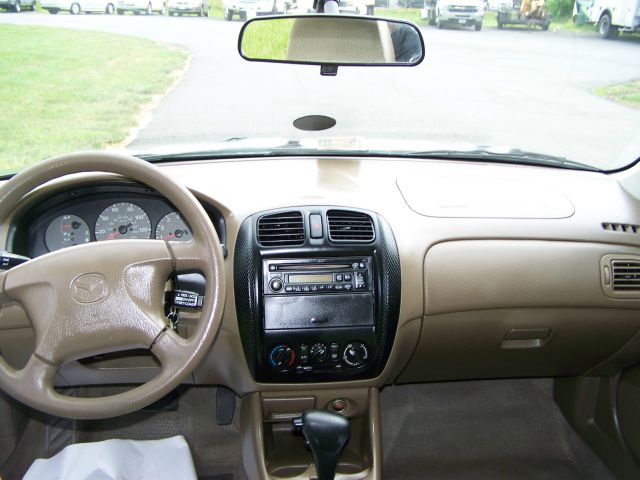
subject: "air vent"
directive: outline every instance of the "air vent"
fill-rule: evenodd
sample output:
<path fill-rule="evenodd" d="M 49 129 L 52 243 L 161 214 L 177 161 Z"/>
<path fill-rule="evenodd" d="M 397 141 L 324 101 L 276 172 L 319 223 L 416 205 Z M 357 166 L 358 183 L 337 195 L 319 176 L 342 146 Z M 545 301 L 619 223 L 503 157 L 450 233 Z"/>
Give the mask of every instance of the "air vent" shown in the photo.
<path fill-rule="evenodd" d="M 338 210 L 329 210 L 327 213 L 327 220 L 328 224 L 329 238 L 332 242 L 341 243 L 371 243 L 375 238 L 375 234 L 372 220 L 370 216 L 359 212 Z"/>
<path fill-rule="evenodd" d="M 305 240 L 305 233 L 302 212 L 286 212 L 263 216 L 259 218 L 257 226 L 257 239 L 260 244 L 267 247 L 300 246 L 304 244 Z"/>
<path fill-rule="evenodd" d="M 631 224 L 613 223 L 602 223 L 602 228 L 609 231 L 625 233 L 632 233 L 634 234 L 640 232 L 640 226 Z"/>
<path fill-rule="evenodd" d="M 612 282 L 613 290 L 617 292 L 633 291 L 640 292 L 640 261 L 630 260 L 612 260 Z"/>
<path fill-rule="evenodd" d="M 631 254 L 608 254 L 603 256 L 600 262 L 602 286 L 605 294 L 611 297 L 617 298 L 640 299 L 640 256 Z"/>

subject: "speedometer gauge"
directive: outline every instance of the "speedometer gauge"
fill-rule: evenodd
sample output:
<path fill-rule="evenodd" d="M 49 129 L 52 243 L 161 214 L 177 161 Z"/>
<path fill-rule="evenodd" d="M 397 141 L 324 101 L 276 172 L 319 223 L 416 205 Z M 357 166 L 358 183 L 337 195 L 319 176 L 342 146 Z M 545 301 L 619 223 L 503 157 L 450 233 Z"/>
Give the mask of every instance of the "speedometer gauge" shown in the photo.
<path fill-rule="evenodd" d="M 62 215 L 54 219 L 48 226 L 45 233 L 45 243 L 50 252 L 67 247 L 90 242 L 90 231 L 89 227 L 85 221 L 76 215 Z"/>
<path fill-rule="evenodd" d="M 140 206 L 127 202 L 120 202 L 112 205 L 104 209 L 97 219 L 95 229 L 96 240 L 131 239 L 147 239 L 151 237 L 151 225 L 150 220 L 146 212 Z"/>
<path fill-rule="evenodd" d="M 188 241 L 191 237 L 190 230 L 178 212 L 171 212 L 163 217 L 159 222 L 156 228 L 155 235 L 155 239 L 178 241 Z"/>

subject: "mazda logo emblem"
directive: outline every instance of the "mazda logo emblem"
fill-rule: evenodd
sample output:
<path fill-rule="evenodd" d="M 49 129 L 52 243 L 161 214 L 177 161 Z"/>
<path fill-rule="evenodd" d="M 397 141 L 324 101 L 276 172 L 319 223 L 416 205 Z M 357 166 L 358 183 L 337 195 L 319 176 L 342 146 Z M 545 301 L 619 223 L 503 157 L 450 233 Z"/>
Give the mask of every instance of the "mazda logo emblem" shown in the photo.
<path fill-rule="evenodd" d="M 106 298 L 109 292 L 105 279 L 101 274 L 95 273 L 91 273 L 89 274 L 84 274 L 77 277 L 71 282 L 71 294 L 76 301 L 80 303 L 94 303 Z"/>

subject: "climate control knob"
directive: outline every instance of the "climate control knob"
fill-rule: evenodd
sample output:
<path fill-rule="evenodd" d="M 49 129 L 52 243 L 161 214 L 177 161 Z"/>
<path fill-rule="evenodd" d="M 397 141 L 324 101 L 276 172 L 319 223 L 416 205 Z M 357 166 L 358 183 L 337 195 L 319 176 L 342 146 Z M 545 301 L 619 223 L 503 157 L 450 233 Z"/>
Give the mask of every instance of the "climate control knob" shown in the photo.
<path fill-rule="evenodd" d="M 323 343 L 320 342 L 315 344 L 310 348 L 309 355 L 311 362 L 316 364 L 323 363 L 326 358 L 327 358 L 328 354 L 328 350 L 327 346 Z"/>
<path fill-rule="evenodd" d="M 278 344 L 270 352 L 268 356 L 269 364 L 277 370 L 282 372 L 290 370 L 295 365 L 295 352 L 289 345 L 283 344 Z"/>
<path fill-rule="evenodd" d="M 363 366 L 367 363 L 368 359 L 368 350 L 366 345 L 363 342 L 355 341 L 346 345 L 343 354 L 342 359 L 345 364 L 349 367 L 354 368 L 358 368 Z"/>

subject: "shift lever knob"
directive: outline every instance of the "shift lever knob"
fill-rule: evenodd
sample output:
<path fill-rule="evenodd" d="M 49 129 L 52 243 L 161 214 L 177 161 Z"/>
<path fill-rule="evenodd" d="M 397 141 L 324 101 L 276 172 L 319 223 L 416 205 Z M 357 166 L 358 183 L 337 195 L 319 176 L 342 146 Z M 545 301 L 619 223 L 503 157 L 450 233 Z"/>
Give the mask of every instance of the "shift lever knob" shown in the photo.
<path fill-rule="evenodd" d="M 294 430 L 302 432 L 314 458 L 318 480 L 333 480 L 335 475 L 339 457 L 350 435 L 350 427 L 349 420 L 339 414 L 321 410 L 305 410 L 301 417 L 293 419 Z"/>

